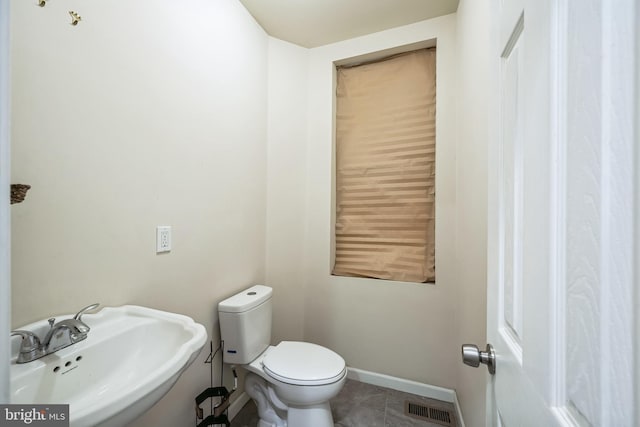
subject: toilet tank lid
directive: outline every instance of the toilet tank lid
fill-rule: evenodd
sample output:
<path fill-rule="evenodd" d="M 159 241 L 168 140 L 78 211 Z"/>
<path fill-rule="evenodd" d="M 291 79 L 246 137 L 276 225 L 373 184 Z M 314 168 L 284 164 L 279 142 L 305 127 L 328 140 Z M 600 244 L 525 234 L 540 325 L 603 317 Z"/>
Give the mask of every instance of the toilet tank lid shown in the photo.
<path fill-rule="evenodd" d="M 224 300 L 218 304 L 218 312 L 237 313 L 244 312 L 256 307 L 269 299 L 272 294 L 272 288 L 264 285 L 256 285 L 243 291 Z"/>

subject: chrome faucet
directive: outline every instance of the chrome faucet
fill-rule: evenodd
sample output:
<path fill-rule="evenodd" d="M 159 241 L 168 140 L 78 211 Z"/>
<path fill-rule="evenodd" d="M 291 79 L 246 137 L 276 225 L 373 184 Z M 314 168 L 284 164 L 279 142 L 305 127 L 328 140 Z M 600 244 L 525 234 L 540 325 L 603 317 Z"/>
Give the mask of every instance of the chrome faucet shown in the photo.
<path fill-rule="evenodd" d="M 83 308 L 72 318 L 62 320 L 56 324 L 55 318 L 48 319 L 50 328 L 42 341 L 32 332 L 24 330 L 16 330 L 11 332 L 11 335 L 18 335 L 22 337 L 22 341 L 17 360 L 18 364 L 30 362 L 86 339 L 91 328 L 81 320 L 83 314 L 96 308 L 100 305 L 96 303 Z"/>

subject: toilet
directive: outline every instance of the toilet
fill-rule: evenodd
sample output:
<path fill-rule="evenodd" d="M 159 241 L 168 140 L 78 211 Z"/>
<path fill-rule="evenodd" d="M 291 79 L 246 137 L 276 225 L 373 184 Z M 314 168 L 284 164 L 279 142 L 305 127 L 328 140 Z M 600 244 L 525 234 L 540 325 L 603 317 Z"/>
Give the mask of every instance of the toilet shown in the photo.
<path fill-rule="evenodd" d="M 256 285 L 220 302 L 218 306 L 221 334 L 224 345 L 224 363 L 241 366 L 248 371 L 245 381 L 245 392 L 256 402 L 260 419 L 257 427 L 334 427 L 329 401 L 339 393 L 345 383 L 347 370 L 344 359 L 336 353 L 324 347 L 310 343 L 294 341 L 284 341 L 274 346 L 270 346 L 272 313 L 272 288 L 261 285 Z"/>

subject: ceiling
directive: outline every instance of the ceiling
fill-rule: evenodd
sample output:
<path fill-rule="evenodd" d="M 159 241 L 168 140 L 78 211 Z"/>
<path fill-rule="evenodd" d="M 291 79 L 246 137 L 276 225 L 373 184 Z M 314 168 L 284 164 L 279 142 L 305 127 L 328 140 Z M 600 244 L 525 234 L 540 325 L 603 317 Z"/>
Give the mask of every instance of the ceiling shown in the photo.
<path fill-rule="evenodd" d="M 332 43 L 379 31 L 413 23 L 456 12 L 459 0 L 240 0 L 253 16 L 269 35 L 304 47 L 310 48 Z"/>

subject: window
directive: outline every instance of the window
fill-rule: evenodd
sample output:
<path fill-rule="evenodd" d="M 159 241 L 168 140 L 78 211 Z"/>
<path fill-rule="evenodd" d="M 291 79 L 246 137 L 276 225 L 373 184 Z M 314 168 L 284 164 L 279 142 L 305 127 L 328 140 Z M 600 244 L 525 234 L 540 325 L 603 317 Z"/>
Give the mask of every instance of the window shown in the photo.
<path fill-rule="evenodd" d="M 336 206 L 334 275 L 364 277 L 413 282 L 435 282 L 435 127 L 436 83 L 435 72 L 436 50 L 432 48 L 396 55 L 376 62 L 355 66 L 337 68 L 336 115 Z"/>

